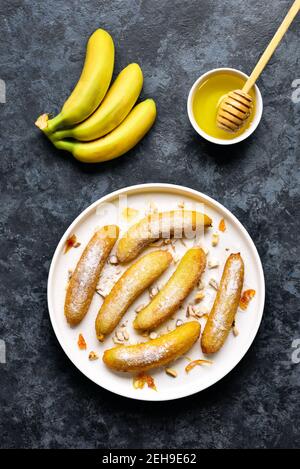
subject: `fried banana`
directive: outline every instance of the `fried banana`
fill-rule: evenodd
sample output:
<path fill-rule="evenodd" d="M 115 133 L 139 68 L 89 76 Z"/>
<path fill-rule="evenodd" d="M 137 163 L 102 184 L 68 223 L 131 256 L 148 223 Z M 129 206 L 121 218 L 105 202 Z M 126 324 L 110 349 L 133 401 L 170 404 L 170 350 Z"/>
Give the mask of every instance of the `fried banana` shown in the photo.
<path fill-rule="evenodd" d="M 129 307 L 142 292 L 147 288 L 165 271 L 172 261 L 172 255 L 167 251 L 159 250 L 150 253 L 144 256 L 131 265 L 115 284 L 109 294 L 105 299 L 98 313 L 95 326 L 97 338 L 102 342 L 104 337 L 112 332 L 119 322 Z"/>
<path fill-rule="evenodd" d="M 93 236 L 85 248 L 70 279 L 67 289 L 64 308 L 64 312 L 67 320 L 70 325 L 75 325 L 79 324 L 86 314 L 91 303 L 99 278 L 102 269 L 108 256 L 118 237 L 119 229 L 116 225 L 108 225 L 98 230 Z"/>
<path fill-rule="evenodd" d="M 149 215 L 131 227 L 120 240 L 117 249 L 117 256 L 120 262 L 127 262 L 133 259 L 147 246 L 160 238 L 164 238 L 168 239 L 172 236 L 179 238 L 185 237 L 192 238 L 207 226 L 211 226 L 212 220 L 206 215 L 195 211 L 179 210 L 164 212 Z"/>
<path fill-rule="evenodd" d="M 165 365 L 175 360 L 187 352 L 199 338 L 201 327 L 197 321 L 192 321 L 184 324 L 178 327 L 173 331 L 153 340 L 147 342 L 129 346 L 119 346 L 105 351 L 103 357 L 104 363 L 110 368 L 117 371 L 132 372 L 140 372 Z"/>
<path fill-rule="evenodd" d="M 150 330 L 158 326 L 167 319 L 179 308 L 181 304 L 199 281 L 206 265 L 206 256 L 203 250 L 197 246 L 188 250 L 183 257 L 174 273 L 165 285 L 149 304 L 139 312 L 133 323 L 135 329 L 140 330 Z"/>
<path fill-rule="evenodd" d="M 237 309 L 238 308 L 242 290 L 244 277 L 244 263 L 240 253 L 229 255 L 225 264 L 222 276 L 215 300 L 204 329 L 201 340 L 201 347 L 203 352 L 207 354 L 215 353 L 223 346 L 228 335 L 232 327 Z"/>

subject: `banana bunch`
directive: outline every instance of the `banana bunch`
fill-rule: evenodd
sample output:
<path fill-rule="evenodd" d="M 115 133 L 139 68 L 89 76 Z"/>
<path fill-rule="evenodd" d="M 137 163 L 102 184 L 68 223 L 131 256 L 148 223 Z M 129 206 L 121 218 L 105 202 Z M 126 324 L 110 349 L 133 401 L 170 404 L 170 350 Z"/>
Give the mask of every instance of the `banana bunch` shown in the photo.
<path fill-rule="evenodd" d="M 37 119 L 36 124 L 58 149 L 69 151 L 77 159 L 84 162 L 91 163 L 106 161 L 121 156 L 135 146 L 150 129 L 156 119 L 156 105 L 152 99 L 147 99 L 134 106 L 140 94 L 143 84 L 143 73 L 138 64 L 132 63 L 123 69 L 109 89 L 114 67 L 114 44 L 110 35 L 102 29 L 97 29 L 88 40 L 85 62 L 81 75 L 77 84 L 58 115 L 51 119 L 48 114 L 43 114 Z"/>

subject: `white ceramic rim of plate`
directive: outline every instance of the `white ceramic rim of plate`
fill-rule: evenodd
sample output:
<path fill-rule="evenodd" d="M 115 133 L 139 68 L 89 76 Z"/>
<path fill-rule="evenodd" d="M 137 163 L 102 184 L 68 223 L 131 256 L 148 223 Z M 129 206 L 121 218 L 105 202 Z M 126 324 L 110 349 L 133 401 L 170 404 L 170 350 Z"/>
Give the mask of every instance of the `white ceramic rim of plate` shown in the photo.
<path fill-rule="evenodd" d="M 137 185 L 129 186 L 110 193 L 97 200 L 84 210 L 71 224 L 65 232 L 60 241 L 55 251 L 51 262 L 48 279 L 47 290 L 48 309 L 51 323 L 57 339 L 65 353 L 73 364 L 89 379 L 99 386 L 118 395 L 138 400 L 149 401 L 157 401 L 157 402 L 177 399 L 195 394 L 208 388 L 215 384 L 233 370 L 246 354 L 254 340 L 260 326 L 264 310 L 265 296 L 265 283 L 263 270 L 260 258 L 254 243 L 248 232 L 234 215 L 221 204 L 214 199 L 196 190 L 183 186 L 165 183 L 147 183 Z M 260 308 L 256 311 L 257 315 L 257 325 L 252 330 L 247 343 L 238 359 L 233 361 L 232 366 L 219 376 L 212 382 L 203 386 L 203 383 L 190 384 L 190 391 L 186 392 L 187 387 L 180 388 L 177 393 L 172 392 L 170 395 L 160 398 L 158 393 L 154 393 L 153 400 L 150 395 L 145 396 L 141 394 L 136 393 L 136 397 L 125 392 L 118 392 L 113 386 L 101 385 L 90 376 L 86 374 L 85 370 L 75 363 L 64 345 L 64 341 L 56 324 L 54 307 L 51 297 L 51 293 L 56 263 L 59 255 L 74 226 L 83 219 L 100 204 L 111 201 L 124 193 L 129 194 L 149 191 L 181 193 L 196 199 L 201 199 L 205 203 L 216 207 L 225 213 L 226 217 L 235 223 L 245 236 L 256 260 L 259 271 L 259 277 L 258 281 L 261 297 L 261 303 Z M 173 389 L 177 389 L 174 385 Z"/>

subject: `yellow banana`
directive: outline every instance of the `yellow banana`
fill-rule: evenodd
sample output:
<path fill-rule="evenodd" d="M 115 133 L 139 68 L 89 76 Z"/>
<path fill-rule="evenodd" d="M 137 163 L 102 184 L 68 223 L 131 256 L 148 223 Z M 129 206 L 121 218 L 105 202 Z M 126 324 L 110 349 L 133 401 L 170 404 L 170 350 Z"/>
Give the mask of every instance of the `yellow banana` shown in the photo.
<path fill-rule="evenodd" d="M 51 140 L 61 140 L 67 138 L 73 138 L 80 141 L 90 141 L 95 140 L 109 133 L 121 123 L 129 113 L 137 100 L 141 91 L 143 83 L 143 75 L 140 67 L 137 63 L 132 63 L 122 70 L 109 90 L 103 101 L 96 111 L 85 121 L 73 128 L 56 132 L 51 135 Z"/>
<path fill-rule="evenodd" d="M 154 100 L 148 99 L 135 106 L 129 114 L 117 128 L 103 138 L 90 142 L 80 142 L 69 140 L 65 140 L 53 141 L 54 145 L 59 149 L 71 152 L 75 158 L 83 162 L 90 163 L 102 162 L 116 158 L 124 154 L 136 145 L 144 136 L 149 130 L 155 121 L 156 113 L 156 106 Z"/>
<path fill-rule="evenodd" d="M 102 29 L 97 29 L 91 36 L 88 41 L 85 61 L 82 72 L 78 82 L 70 96 L 64 104 L 59 114 L 49 121 L 47 113 L 40 116 L 35 124 L 48 135 L 59 129 L 69 127 L 81 122 L 91 115 L 99 105 L 105 96 L 111 81 L 114 64 L 114 44 L 110 35 Z"/>

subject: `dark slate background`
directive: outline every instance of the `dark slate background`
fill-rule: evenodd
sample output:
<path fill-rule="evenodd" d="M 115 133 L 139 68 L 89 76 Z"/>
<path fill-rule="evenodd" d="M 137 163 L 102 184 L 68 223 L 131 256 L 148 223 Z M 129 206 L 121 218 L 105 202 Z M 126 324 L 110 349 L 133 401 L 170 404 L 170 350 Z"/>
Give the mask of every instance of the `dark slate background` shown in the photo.
<path fill-rule="evenodd" d="M 7 364 L 0 364 L 0 443 L 1 447 L 138 448 L 182 448 L 299 447 L 299 416 L 300 365 L 292 363 L 292 341 L 300 337 L 298 301 L 299 297 L 299 174 L 296 157 L 299 152 L 300 104 L 292 103 L 292 81 L 300 76 L 299 51 L 299 18 L 295 21 L 259 82 L 265 105 L 263 119 L 254 136 L 244 143 L 227 148 L 210 145 L 196 135 L 189 123 L 186 112 L 188 90 L 200 74 L 214 67 L 231 66 L 249 73 L 286 12 L 292 0 L 247 1 L 241 0 L 108 0 L 74 1 L 2 0 L 0 8 L 0 78 L 6 81 L 8 103 L 0 105 L 1 227 L 0 338 L 7 342 Z M 50 260 L 60 238 L 73 219 L 87 206 L 109 192 L 129 185 L 145 182 L 164 182 L 182 184 L 201 191 L 217 199 L 233 212 L 247 228 L 260 253 L 265 271 L 267 290 L 265 314 L 258 336 L 247 355 L 233 372 L 215 386 L 197 395 L 177 401 L 162 403 L 135 402 L 112 394 L 96 386 L 77 371 L 65 356 L 52 331 L 47 310 L 46 285 Z M 158 108 L 158 118 L 154 128 L 140 144 L 126 156 L 107 164 L 89 166 L 78 163 L 67 154 L 57 152 L 34 126 L 35 119 L 43 112 L 57 112 L 80 75 L 87 38 L 98 26 L 107 29 L 113 36 L 116 47 L 116 73 L 130 62 L 137 61 L 141 64 L 145 77 L 143 96 L 155 98 Z"/>

